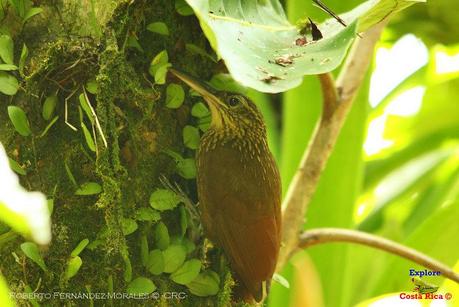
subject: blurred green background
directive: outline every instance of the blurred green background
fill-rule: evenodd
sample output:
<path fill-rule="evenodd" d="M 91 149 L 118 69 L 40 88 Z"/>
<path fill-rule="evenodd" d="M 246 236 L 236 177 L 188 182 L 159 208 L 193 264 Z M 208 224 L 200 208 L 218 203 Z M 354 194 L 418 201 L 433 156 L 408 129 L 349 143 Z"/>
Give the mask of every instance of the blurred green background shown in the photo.
<path fill-rule="evenodd" d="M 455 266 L 459 258 L 459 144 L 458 140 L 459 132 L 459 2 L 443 0 L 417 4 L 397 15 L 385 30 L 376 50 L 373 62 L 327 166 L 306 216 L 305 229 L 320 227 L 341 227 L 358 229 L 380 235 L 415 248 L 451 266 Z M 290 281 L 290 290 L 274 282 L 268 306 L 356 306 L 395 306 L 402 303 L 409 303 L 413 306 L 429 306 L 430 302 L 403 302 L 398 295 L 413 289 L 409 272 L 409 268 L 422 269 L 417 265 L 380 251 L 354 245 L 337 243 L 318 246 L 296 255 L 281 274 Z M 319 117 L 321 108 L 321 94 L 317 77 L 305 77 L 302 86 L 285 93 L 273 104 L 266 103 L 267 97 L 260 97 L 269 128 L 270 142 L 280 166 L 285 193 Z M 307 1 L 289 0 L 285 3 L 289 18 L 293 23 L 308 15 L 319 21 L 327 16 Z M 441 301 L 442 306 L 459 306 L 459 292 L 457 286 L 441 277 L 425 279 L 440 286 L 439 293 L 452 292 L 452 301 Z M 326 4 L 338 12 L 344 12 L 363 2 L 330 0 Z"/>

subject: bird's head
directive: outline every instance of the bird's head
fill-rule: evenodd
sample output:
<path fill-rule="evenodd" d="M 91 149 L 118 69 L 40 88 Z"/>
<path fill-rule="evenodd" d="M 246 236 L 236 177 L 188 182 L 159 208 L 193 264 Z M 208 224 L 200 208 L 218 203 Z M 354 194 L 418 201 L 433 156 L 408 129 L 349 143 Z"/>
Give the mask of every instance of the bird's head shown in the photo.
<path fill-rule="evenodd" d="M 238 93 L 223 91 L 217 91 L 206 84 L 180 71 L 173 69 L 169 69 L 172 73 L 200 94 L 207 103 L 210 109 L 212 118 L 211 129 L 218 130 L 230 130 L 236 132 L 244 132 L 265 133 L 265 128 L 262 116 L 256 105 L 247 97 Z"/>

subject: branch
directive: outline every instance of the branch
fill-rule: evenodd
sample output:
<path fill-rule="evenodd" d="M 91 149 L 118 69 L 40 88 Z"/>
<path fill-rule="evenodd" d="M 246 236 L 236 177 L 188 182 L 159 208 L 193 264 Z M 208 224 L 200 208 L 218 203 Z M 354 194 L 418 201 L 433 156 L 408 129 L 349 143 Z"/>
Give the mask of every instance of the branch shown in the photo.
<path fill-rule="evenodd" d="M 301 248 L 307 248 L 315 245 L 333 242 L 347 242 L 360 244 L 378 249 L 394 254 L 412 261 L 429 269 L 440 272 L 446 277 L 458 283 L 459 283 L 459 275 L 446 265 L 430 257 L 411 248 L 381 237 L 363 232 L 354 230 L 331 228 L 320 228 L 303 232 L 300 236 L 298 247 Z"/>
<path fill-rule="evenodd" d="M 323 94 L 323 112 L 318 126 L 315 130 L 312 140 L 305 151 L 299 167 L 291 183 L 283 204 L 283 229 L 282 246 L 279 257 L 278 269 L 282 268 L 288 257 L 298 244 L 298 236 L 303 224 L 307 207 L 316 189 L 321 174 L 332 151 L 353 101 L 361 84 L 368 66 L 372 58 L 373 50 L 387 21 L 383 21 L 373 27 L 364 34 L 363 38 L 356 41 L 353 46 L 335 85 L 333 79 L 330 74 L 319 75 Z"/>

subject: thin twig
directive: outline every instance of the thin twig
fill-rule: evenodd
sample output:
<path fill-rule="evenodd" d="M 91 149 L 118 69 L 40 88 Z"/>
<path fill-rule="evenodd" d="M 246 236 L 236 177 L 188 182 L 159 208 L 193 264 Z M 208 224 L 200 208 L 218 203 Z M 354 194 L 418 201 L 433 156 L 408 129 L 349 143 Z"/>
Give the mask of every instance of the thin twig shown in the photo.
<path fill-rule="evenodd" d="M 282 268 L 291 253 L 298 246 L 298 236 L 303 224 L 307 207 L 316 189 L 322 172 L 338 138 L 341 129 L 362 81 L 372 57 L 374 47 L 387 21 L 374 26 L 364 34 L 363 38 L 356 41 L 353 46 L 335 85 L 333 79 L 330 74 L 319 75 L 323 94 L 323 109 L 320 121 L 314 132 L 312 140 L 305 151 L 299 167 L 291 183 L 283 204 L 283 231 L 282 246 L 279 257 L 278 269 Z"/>
<path fill-rule="evenodd" d="M 64 103 L 64 120 L 65 122 L 72 130 L 77 131 L 79 130 L 71 124 L 70 123 L 68 120 L 68 100 L 77 92 L 78 88 L 75 88 L 75 89 L 70 95 L 65 98 Z"/>
<path fill-rule="evenodd" d="M 88 96 L 84 87 L 83 86 L 83 90 L 84 96 L 88 105 L 90 109 L 96 124 L 97 129 L 99 132 L 102 138 L 103 143 L 106 148 L 108 148 L 108 145 L 102 129 L 97 116 L 94 109 L 91 104 Z"/>
<path fill-rule="evenodd" d="M 458 283 L 459 283 L 459 275 L 446 265 L 411 248 L 387 239 L 374 235 L 359 231 L 346 229 L 332 228 L 320 228 L 303 232 L 300 236 L 298 247 L 303 249 L 320 244 L 336 242 L 347 242 L 360 244 L 382 250 L 399 256 L 405 258 L 434 271 L 439 271 L 444 276 Z"/>

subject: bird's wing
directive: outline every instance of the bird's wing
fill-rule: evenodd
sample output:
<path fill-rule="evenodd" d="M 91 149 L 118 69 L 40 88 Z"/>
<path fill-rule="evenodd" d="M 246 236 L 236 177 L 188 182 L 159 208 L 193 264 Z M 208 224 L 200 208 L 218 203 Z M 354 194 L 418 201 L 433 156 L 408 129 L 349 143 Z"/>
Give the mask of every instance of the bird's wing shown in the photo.
<path fill-rule="evenodd" d="M 259 294 L 262 282 L 269 280 L 275 270 L 280 242 L 280 199 L 281 195 L 279 174 L 273 160 L 265 161 L 256 157 L 242 157 L 233 148 L 223 147 L 207 153 L 203 158 L 198 160 L 198 190 L 203 221 L 208 237 L 224 250 L 234 269 L 244 284 L 256 298 Z"/>

